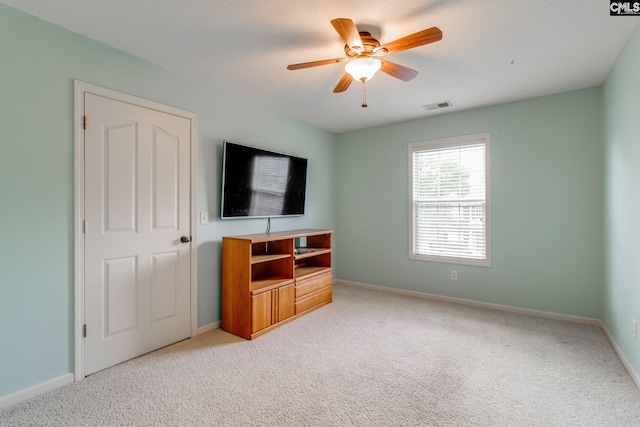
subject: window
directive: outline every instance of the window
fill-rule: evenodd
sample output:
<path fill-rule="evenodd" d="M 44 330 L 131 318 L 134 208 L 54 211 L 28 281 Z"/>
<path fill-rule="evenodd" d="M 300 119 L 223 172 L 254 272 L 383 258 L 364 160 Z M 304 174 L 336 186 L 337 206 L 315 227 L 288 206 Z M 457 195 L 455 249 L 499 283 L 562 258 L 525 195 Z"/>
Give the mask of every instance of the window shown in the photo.
<path fill-rule="evenodd" d="M 414 259 L 484 266 L 491 266 L 490 253 L 490 133 L 459 137 L 409 144 L 410 230 L 410 258 Z"/>

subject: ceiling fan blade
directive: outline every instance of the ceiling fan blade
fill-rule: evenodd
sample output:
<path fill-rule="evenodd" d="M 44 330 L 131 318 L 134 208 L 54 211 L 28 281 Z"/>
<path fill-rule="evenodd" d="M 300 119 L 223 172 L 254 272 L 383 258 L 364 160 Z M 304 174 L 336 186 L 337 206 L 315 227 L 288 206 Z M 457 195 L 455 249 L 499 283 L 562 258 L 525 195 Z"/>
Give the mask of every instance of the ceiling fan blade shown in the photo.
<path fill-rule="evenodd" d="M 294 64 L 287 66 L 287 69 L 291 70 L 295 70 L 313 67 L 332 64 L 335 63 L 339 63 L 344 62 L 348 60 L 348 58 L 344 57 L 343 58 L 339 58 L 323 60 Z"/>
<path fill-rule="evenodd" d="M 358 47 L 361 51 L 363 47 L 359 32 L 353 21 L 351 19 L 343 18 L 331 19 L 331 23 L 335 29 L 342 38 L 350 48 Z"/>
<path fill-rule="evenodd" d="M 382 62 L 381 71 L 404 81 L 408 81 L 414 79 L 418 74 L 418 72 L 414 70 L 398 64 L 384 60 L 380 62 Z"/>
<path fill-rule="evenodd" d="M 442 39 L 442 31 L 436 27 L 432 27 L 418 32 L 402 38 L 386 44 L 378 49 L 379 55 L 383 55 L 413 48 L 438 41 Z"/>
<path fill-rule="evenodd" d="M 353 78 L 349 73 L 345 73 L 334 89 L 333 91 L 334 93 L 338 93 L 346 91 L 351 83 L 353 79 Z"/>

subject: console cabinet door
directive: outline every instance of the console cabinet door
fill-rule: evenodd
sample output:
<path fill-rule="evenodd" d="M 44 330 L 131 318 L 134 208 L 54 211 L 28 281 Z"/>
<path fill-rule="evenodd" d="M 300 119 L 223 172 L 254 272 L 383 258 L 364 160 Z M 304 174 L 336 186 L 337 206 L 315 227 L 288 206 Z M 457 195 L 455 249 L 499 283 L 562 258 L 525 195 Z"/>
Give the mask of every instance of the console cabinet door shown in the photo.
<path fill-rule="evenodd" d="M 253 295 L 251 299 L 252 311 L 252 333 L 256 332 L 269 326 L 272 324 L 272 291 L 268 291 L 260 294 Z"/>
<path fill-rule="evenodd" d="M 291 284 L 276 289 L 258 294 L 252 296 L 252 333 L 256 332 L 291 317 L 295 314 L 295 286 Z"/>
<path fill-rule="evenodd" d="M 281 321 L 287 319 L 295 314 L 295 286 L 293 284 L 286 286 L 282 287 L 274 291 L 275 292 L 277 291 L 278 298 L 277 317 L 276 321 Z"/>

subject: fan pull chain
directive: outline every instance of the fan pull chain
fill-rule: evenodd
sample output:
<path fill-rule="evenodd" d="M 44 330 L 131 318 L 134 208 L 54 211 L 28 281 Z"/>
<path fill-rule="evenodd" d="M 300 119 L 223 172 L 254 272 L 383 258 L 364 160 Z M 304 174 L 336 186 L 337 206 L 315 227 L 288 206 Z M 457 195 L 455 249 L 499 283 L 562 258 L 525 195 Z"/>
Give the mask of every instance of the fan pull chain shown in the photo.
<path fill-rule="evenodd" d="M 366 83 L 367 82 L 363 81 L 363 102 L 361 106 L 363 108 L 369 107 L 368 106 L 366 102 Z"/>

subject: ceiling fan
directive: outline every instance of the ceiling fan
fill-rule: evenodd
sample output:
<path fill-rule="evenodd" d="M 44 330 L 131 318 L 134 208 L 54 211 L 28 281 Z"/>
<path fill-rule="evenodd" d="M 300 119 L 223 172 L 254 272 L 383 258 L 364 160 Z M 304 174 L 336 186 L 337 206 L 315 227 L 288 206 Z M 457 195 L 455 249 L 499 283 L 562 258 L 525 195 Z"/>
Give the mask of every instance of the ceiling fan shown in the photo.
<path fill-rule="evenodd" d="M 344 50 L 347 57 L 308 62 L 289 65 L 286 69 L 295 70 L 331 64 L 346 62 L 345 73 L 332 92 L 336 93 L 343 92 L 347 90 L 353 79 L 359 80 L 364 83 L 369 79 L 379 70 L 404 81 L 408 81 L 416 77 L 418 72 L 407 67 L 380 58 L 386 55 L 424 45 L 441 40 L 442 36 L 441 30 L 436 27 L 429 28 L 407 36 L 381 46 L 379 41 L 368 32 L 360 32 L 352 20 L 344 18 L 332 19 L 331 23 L 337 32 L 346 43 Z M 366 101 L 362 106 L 366 108 Z"/>

